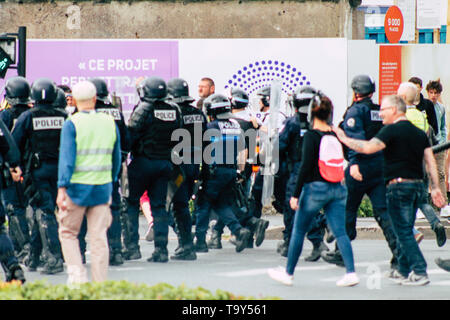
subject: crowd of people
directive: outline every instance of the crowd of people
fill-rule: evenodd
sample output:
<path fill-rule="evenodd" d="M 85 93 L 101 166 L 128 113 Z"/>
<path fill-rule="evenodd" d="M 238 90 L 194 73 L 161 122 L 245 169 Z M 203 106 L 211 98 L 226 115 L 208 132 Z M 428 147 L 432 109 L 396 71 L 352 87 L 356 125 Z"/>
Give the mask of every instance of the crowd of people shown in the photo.
<path fill-rule="evenodd" d="M 287 268 L 268 269 L 269 277 L 292 286 L 294 271 L 302 251 L 305 235 L 314 247 L 305 260 L 310 261 L 323 260 L 346 268 L 345 276 L 337 282 L 337 286 L 353 286 L 359 282 L 355 269 L 351 241 L 356 238 L 357 211 L 365 195 L 372 203 L 374 217 L 382 230 L 392 254 L 389 278 L 404 285 L 424 285 L 429 283 L 425 261 L 418 245 L 423 235 L 413 227 L 417 214 L 422 214 L 428 219 L 440 247 L 446 243 L 445 228 L 439 219 L 450 215 L 447 194 L 449 162 L 445 151 L 434 154 L 430 147 L 447 142 L 446 114 L 440 96 L 443 88 L 439 80 L 430 82 L 426 87 L 430 101 L 422 96 L 422 80 L 416 77 L 400 85 L 397 95 L 384 97 L 380 106 L 371 101 L 376 85 L 367 75 L 359 75 L 352 80 L 353 100 L 338 128 L 332 125 L 333 103 L 324 93 L 310 86 L 300 87 L 287 98 L 294 115 L 288 117 L 274 106 L 276 90 L 268 86 L 257 92 L 259 105 L 250 107 L 248 93 L 234 87 L 227 95 L 215 93 L 214 80 L 202 78 L 198 86 L 200 98 L 195 105 L 186 81 L 176 77 L 167 82 L 158 77 L 140 78 L 135 85 L 140 102 L 135 106 L 127 124 L 116 97 L 111 97 L 105 81 L 99 78 L 79 82 L 71 88 L 55 84 L 51 79 L 41 78 L 30 84 L 22 76 L 8 79 L 0 119 L 4 125 L 0 139 L 0 153 L 3 166 L 0 245 L 0 255 L 7 280 L 25 281 L 23 267 L 49 275 L 67 271 L 69 283 L 87 283 L 86 258 L 86 234 L 89 241 L 92 281 L 106 281 L 108 268 L 141 258 L 139 227 L 139 215 L 143 213 L 149 225 L 145 240 L 154 242 L 154 252 L 146 261 L 163 264 L 171 260 L 197 260 L 197 253 L 222 248 L 222 233 L 228 227 L 237 252 L 261 246 L 269 223 L 262 215 L 263 203 L 267 203 L 267 170 L 276 162 L 278 170 L 273 173 L 273 207 L 283 216 L 284 232 L 276 251 L 287 259 Z M 178 246 L 171 256 L 168 251 L 169 228 L 173 228 L 178 238 Z M 435 263 L 450 272 L 450 260 L 438 259 Z M 272 141 L 278 142 L 277 155 L 272 154 Z M 326 245 L 336 239 L 334 251 Z M 437 214 L 431 202 L 442 211 Z"/>

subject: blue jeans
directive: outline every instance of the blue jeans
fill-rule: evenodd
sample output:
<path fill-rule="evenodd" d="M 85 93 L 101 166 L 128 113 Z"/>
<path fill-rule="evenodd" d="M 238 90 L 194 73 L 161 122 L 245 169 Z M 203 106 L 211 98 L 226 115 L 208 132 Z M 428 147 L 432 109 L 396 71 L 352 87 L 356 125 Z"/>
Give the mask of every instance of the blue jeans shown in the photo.
<path fill-rule="evenodd" d="M 412 270 L 418 275 L 427 275 L 426 270 L 427 264 L 414 237 L 413 232 L 417 209 L 422 204 L 424 191 L 424 187 L 422 183 L 398 183 L 387 186 L 387 197 L 388 209 L 398 241 L 399 263 L 399 271 L 403 276 L 407 277 Z"/>
<path fill-rule="evenodd" d="M 313 220 L 319 211 L 323 208 L 326 216 L 327 222 L 336 238 L 337 244 L 343 258 L 346 269 L 348 273 L 355 272 L 353 254 L 351 244 L 345 228 L 345 207 L 347 191 L 344 185 L 331 183 L 316 181 L 304 185 L 299 201 L 299 208 L 295 215 L 291 239 L 289 246 L 287 266 L 286 270 L 288 274 L 293 275 L 297 263 L 302 251 L 305 235 L 310 229 Z"/>

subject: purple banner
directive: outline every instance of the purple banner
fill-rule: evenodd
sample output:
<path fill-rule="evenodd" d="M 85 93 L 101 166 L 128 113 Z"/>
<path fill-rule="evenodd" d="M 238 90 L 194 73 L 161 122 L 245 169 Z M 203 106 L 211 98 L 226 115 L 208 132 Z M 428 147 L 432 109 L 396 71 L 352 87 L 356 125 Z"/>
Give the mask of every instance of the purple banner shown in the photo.
<path fill-rule="evenodd" d="M 31 83 L 39 77 L 48 77 L 58 84 L 64 84 L 71 87 L 79 81 L 95 77 L 101 77 L 107 82 L 110 93 L 114 92 L 121 97 L 125 112 L 129 111 L 138 101 L 135 85 L 136 79 L 140 77 L 157 76 L 161 77 L 167 81 L 174 77 L 178 77 L 179 68 L 178 63 L 178 41 L 128 40 L 27 40 L 27 80 Z M 10 71 L 8 77 L 12 76 Z"/>

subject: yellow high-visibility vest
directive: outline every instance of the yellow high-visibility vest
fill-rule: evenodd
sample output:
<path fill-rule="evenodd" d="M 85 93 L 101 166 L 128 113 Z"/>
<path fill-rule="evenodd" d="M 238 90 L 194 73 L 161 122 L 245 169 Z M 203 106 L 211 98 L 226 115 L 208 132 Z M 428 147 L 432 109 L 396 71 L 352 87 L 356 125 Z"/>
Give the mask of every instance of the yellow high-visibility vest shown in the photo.
<path fill-rule="evenodd" d="M 88 113 L 84 112 L 78 112 L 69 119 L 74 123 L 76 134 L 76 159 L 74 172 L 70 182 L 74 183 L 92 185 L 100 185 L 112 182 L 112 157 L 114 146 L 116 139 L 116 126 L 113 118 L 105 113 L 92 111 Z"/>

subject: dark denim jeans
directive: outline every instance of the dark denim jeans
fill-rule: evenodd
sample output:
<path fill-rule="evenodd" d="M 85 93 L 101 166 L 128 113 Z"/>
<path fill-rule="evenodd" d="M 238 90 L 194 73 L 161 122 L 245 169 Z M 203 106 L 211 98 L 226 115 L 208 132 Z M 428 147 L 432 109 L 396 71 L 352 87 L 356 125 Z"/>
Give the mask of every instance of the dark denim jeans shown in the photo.
<path fill-rule="evenodd" d="M 304 185 L 299 201 L 299 208 L 295 214 L 293 229 L 289 246 L 287 266 L 286 270 L 288 274 L 293 275 L 297 263 L 302 251 L 305 235 L 310 229 L 313 220 L 319 211 L 323 208 L 326 216 L 327 222 L 336 238 L 337 244 L 343 258 L 346 269 L 348 273 L 355 272 L 353 254 L 351 244 L 345 228 L 345 206 L 347 194 L 347 190 L 343 185 L 339 184 L 316 181 Z"/>
<path fill-rule="evenodd" d="M 414 237 L 413 232 L 417 209 L 423 202 L 424 187 L 423 183 L 398 183 L 387 186 L 387 196 L 388 210 L 392 220 L 395 233 L 397 237 L 399 257 L 399 272 L 406 277 L 412 270 L 418 275 L 426 275 L 426 269 L 427 265 L 425 260 Z"/>

